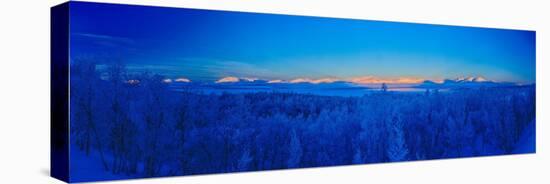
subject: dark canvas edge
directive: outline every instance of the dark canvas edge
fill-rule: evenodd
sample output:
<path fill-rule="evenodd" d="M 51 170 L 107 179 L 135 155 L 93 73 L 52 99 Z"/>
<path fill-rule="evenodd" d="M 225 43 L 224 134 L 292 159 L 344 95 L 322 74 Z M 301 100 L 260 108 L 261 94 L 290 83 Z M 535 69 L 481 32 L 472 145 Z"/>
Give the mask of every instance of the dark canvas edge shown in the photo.
<path fill-rule="evenodd" d="M 69 91 L 69 7 L 69 3 L 67 2 L 62 4 L 55 6 L 50 9 L 50 64 L 50 132 L 50 175 L 55 178 L 66 182 L 70 182 L 69 167 Z"/>

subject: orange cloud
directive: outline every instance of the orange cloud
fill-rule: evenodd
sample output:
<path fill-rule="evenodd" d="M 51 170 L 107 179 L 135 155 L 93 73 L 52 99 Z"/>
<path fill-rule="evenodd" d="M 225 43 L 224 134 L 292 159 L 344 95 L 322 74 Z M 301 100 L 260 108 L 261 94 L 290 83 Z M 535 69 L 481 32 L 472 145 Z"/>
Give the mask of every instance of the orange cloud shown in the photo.
<path fill-rule="evenodd" d="M 218 80 L 215 82 L 218 83 L 233 82 L 238 82 L 240 81 L 239 78 L 230 76 L 231 77 L 225 77 Z"/>

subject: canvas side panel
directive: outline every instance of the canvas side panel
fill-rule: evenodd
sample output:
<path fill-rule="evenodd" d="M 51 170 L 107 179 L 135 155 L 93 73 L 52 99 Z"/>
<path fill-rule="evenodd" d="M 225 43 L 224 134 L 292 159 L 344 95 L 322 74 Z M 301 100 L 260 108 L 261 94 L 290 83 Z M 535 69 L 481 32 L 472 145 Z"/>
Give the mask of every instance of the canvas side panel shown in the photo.
<path fill-rule="evenodd" d="M 67 182 L 69 181 L 69 125 L 68 116 L 69 104 L 68 100 L 69 94 L 69 46 L 69 3 L 64 3 L 51 8 L 51 57 L 51 82 L 50 86 L 51 98 L 50 106 L 51 110 L 51 118 L 50 122 L 51 132 L 51 161 L 50 165 L 51 171 L 51 176 L 60 180 Z"/>

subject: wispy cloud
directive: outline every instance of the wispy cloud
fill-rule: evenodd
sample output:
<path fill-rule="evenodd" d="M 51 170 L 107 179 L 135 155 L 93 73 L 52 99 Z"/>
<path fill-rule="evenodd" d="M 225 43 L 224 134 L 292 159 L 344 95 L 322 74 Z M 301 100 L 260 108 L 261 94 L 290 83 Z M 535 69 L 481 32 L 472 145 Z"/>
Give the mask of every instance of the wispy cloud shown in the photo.
<path fill-rule="evenodd" d="M 276 74 L 270 70 L 251 64 L 242 62 L 232 61 L 216 61 L 213 65 L 207 66 L 211 72 L 221 76 L 235 76 L 253 78 L 269 78 L 275 76 Z"/>
<path fill-rule="evenodd" d="M 181 70 L 181 72 L 188 73 L 192 73 L 192 76 L 186 75 L 194 78 L 215 80 L 224 77 L 228 76 L 232 76 L 240 78 L 244 80 L 271 79 L 276 79 L 280 77 L 278 73 L 266 68 L 256 65 L 249 63 L 230 60 L 219 59 L 213 58 L 196 58 L 191 57 L 187 58 L 176 58 L 172 64 Z"/>
<path fill-rule="evenodd" d="M 94 39 L 97 40 L 110 41 L 126 43 L 134 43 L 134 40 L 124 37 L 107 35 L 101 34 L 86 33 L 82 33 L 76 32 L 78 33 L 74 33 L 71 35 L 86 38 Z"/>

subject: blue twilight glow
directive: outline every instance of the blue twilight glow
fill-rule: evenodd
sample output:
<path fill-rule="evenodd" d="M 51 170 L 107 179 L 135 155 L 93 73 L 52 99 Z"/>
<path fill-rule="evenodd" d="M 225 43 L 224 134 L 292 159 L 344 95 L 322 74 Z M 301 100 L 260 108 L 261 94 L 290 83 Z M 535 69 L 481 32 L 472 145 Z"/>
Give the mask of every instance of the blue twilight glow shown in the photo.
<path fill-rule="evenodd" d="M 51 137 L 69 151 L 52 151 L 53 164 L 65 164 L 68 182 L 77 182 L 286 169 L 501 155 L 536 153 L 536 139 L 535 32 L 510 30 L 292 16 L 75 2 L 70 2 L 70 57 L 69 74 L 62 72 L 67 69 L 62 39 L 54 39 L 66 35 L 64 25 L 54 21 L 52 37 L 53 45 L 52 69 L 52 84 L 65 85 L 64 101 L 52 101 L 54 117 L 65 117 L 64 121 L 51 121 L 67 127 Z M 55 21 L 67 20 L 61 6 L 51 17 Z"/>
<path fill-rule="evenodd" d="M 83 5 L 76 3 L 71 5 L 71 53 L 73 57 L 115 58 L 124 61 L 130 69 L 150 71 L 174 78 L 183 77 L 193 80 L 201 80 L 210 81 L 229 76 L 259 78 L 269 80 L 290 80 L 296 78 L 351 78 L 365 76 L 375 76 L 381 78 L 412 77 L 416 78 L 438 80 L 463 76 L 482 76 L 490 80 L 529 83 L 535 83 L 535 31 L 525 31 L 417 24 L 295 16 L 289 16 L 186 9 L 90 4 Z M 102 61 L 109 62 L 110 58 Z"/>

